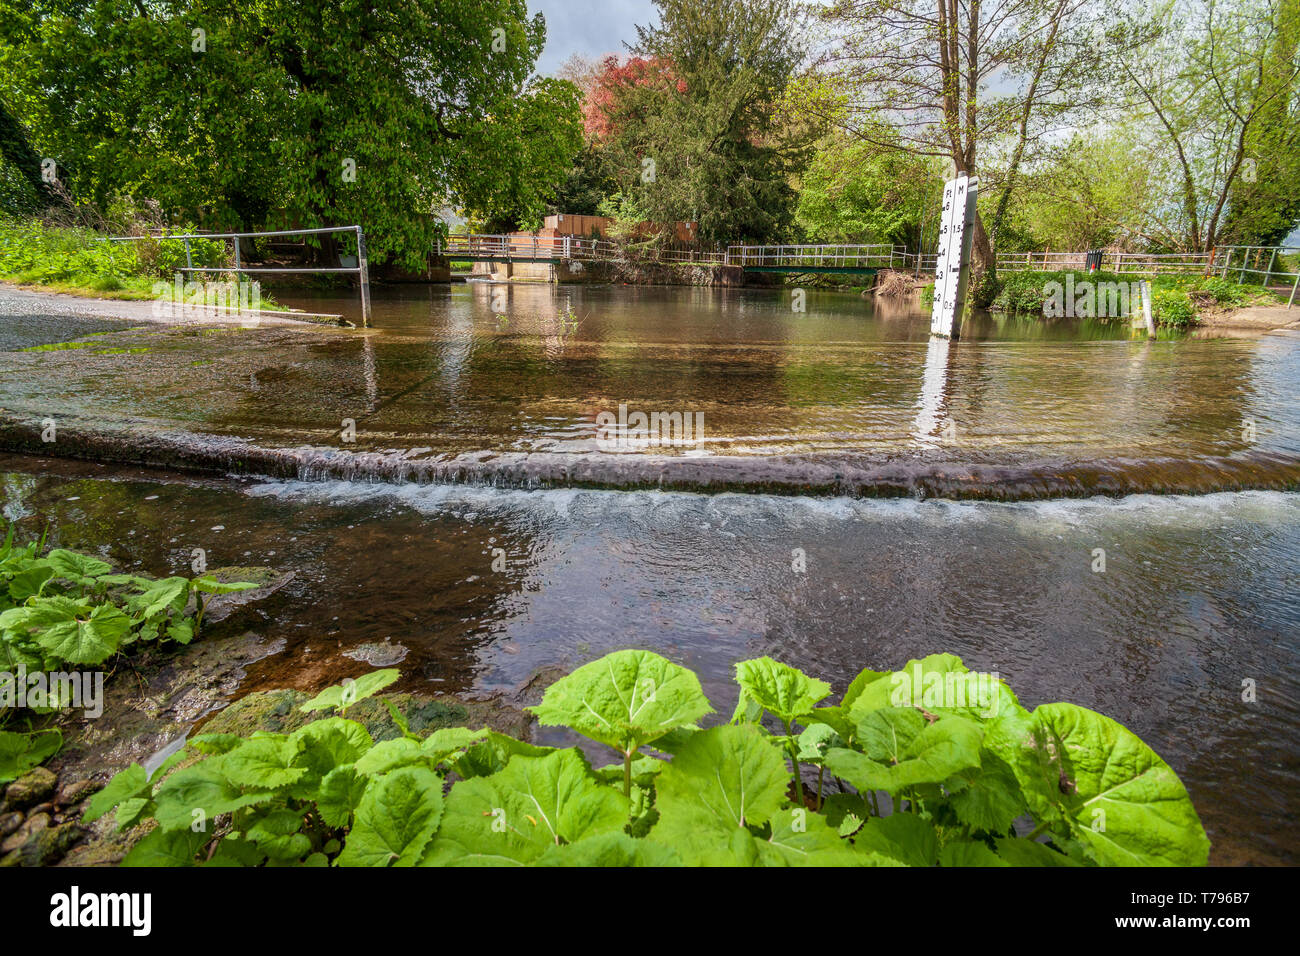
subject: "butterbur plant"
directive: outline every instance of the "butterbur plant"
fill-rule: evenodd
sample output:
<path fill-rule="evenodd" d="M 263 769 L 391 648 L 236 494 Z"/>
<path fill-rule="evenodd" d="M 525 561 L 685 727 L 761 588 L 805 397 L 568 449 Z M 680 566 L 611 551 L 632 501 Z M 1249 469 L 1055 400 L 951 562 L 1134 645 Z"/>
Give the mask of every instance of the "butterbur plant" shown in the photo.
<path fill-rule="evenodd" d="M 1210 846 L 1186 791 L 1172 770 L 1138 738 L 1113 720 L 1071 704 L 1046 704 L 1028 712 L 996 676 L 969 672 L 956 656 L 936 655 L 908 663 L 899 671 L 862 671 L 835 705 L 822 706 L 830 686 L 769 658 L 738 663 L 739 700 L 731 722 L 701 730 L 696 723 L 713 710 L 693 673 L 651 652 L 629 649 L 587 664 L 550 686 L 534 713 L 547 726 L 564 726 L 619 754 L 620 762 L 595 770 L 581 748 L 538 747 L 488 730 L 442 729 L 421 738 L 387 701 L 401 736 L 376 743 L 363 725 L 344 716 L 347 706 L 386 687 L 398 672 L 380 670 L 350 685 L 328 689 L 303 706 L 310 711 L 336 711 L 290 734 L 200 735 L 150 779 L 138 765 L 120 773 L 90 805 L 87 820 L 116 808 L 118 826 L 156 823 L 125 858 L 126 865 L 541 866 L 1039 866 L 1204 865 Z M 805 795 L 797 779 L 801 763 L 818 768 L 818 792 Z M 765 713 L 778 724 L 775 736 L 764 725 Z"/>
<path fill-rule="evenodd" d="M 12 700 L 18 673 L 51 672 L 101 667 L 138 645 L 188 644 L 198 635 L 206 609 L 213 596 L 257 587 L 253 583 L 220 581 L 212 577 L 153 579 L 135 575 L 114 573 L 111 565 L 97 558 L 63 549 L 45 551 L 44 539 L 18 546 L 11 526 L 0 544 L 0 701 Z M 58 751 L 62 738 L 57 728 L 24 734 L 0 729 L 0 782 L 13 779 Z M 51 697 L 49 706 L 27 706 L 34 713 L 48 713 L 59 702 Z M 14 708 L 0 706 L 0 726 L 5 725 Z"/>

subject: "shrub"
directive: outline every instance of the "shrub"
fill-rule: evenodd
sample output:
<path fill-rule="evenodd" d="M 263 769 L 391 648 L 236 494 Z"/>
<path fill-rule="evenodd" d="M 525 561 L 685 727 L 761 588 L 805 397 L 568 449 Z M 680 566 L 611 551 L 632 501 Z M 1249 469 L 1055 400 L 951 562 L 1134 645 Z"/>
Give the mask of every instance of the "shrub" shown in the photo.
<path fill-rule="evenodd" d="M 1247 297 L 1247 292 L 1239 283 L 1219 277 L 1210 276 L 1196 280 L 1188 286 L 1188 291 L 1207 293 L 1216 303 L 1225 305 L 1238 306 L 1244 303 Z"/>
<path fill-rule="evenodd" d="M 730 723 L 701 731 L 696 723 L 712 709 L 694 673 L 650 652 L 626 649 L 589 664 L 551 685 L 534 712 L 543 725 L 569 727 L 617 757 L 609 766 L 594 768 L 582 750 L 534 746 L 488 730 L 443 729 L 421 738 L 387 702 L 402 737 L 375 742 L 364 725 L 346 718 L 347 708 L 397 679 L 397 670 L 377 671 L 306 701 L 302 710 L 334 712 L 287 734 L 200 735 L 151 777 L 137 764 L 120 773 L 87 805 L 87 822 L 116 809 L 118 827 L 157 823 L 126 857 L 125 865 L 296 865 L 329 866 L 495 865 L 582 866 L 679 865 L 989 866 L 1203 865 L 1210 846 L 1186 791 L 1166 762 L 1114 720 L 1070 704 L 1044 704 L 1028 712 L 996 675 L 971 673 L 952 655 L 933 655 L 894 672 L 862 671 L 836 706 L 824 705 L 831 686 L 766 657 L 736 665 L 739 699 Z M 815 771 L 816 786 L 804 793 L 798 771 Z"/>
<path fill-rule="evenodd" d="M 1158 325 L 1171 328 L 1186 328 L 1195 321 L 1196 313 L 1193 303 L 1187 292 L 1180 288 L 1154 289 L 1151 296 L 1153 316 Z"/>

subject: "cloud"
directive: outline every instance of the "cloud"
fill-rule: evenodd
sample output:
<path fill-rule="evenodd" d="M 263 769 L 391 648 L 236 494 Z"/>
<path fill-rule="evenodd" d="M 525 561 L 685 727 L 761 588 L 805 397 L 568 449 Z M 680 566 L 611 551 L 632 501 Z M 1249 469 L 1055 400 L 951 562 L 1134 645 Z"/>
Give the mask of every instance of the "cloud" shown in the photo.
<path fill-rule="evenodd" d="M 552 74 L 573 52 L 593 57 L 608 53 L 621 53 L 625 51 L 624 42 L 634 42 L 636 38 L 635 25 L 657 22 L 657 13 L 652 0 L 528 0 L 529 13 L 542 12 L 547 22 L 547 43 L 537 65 L 537 73 Z"/>

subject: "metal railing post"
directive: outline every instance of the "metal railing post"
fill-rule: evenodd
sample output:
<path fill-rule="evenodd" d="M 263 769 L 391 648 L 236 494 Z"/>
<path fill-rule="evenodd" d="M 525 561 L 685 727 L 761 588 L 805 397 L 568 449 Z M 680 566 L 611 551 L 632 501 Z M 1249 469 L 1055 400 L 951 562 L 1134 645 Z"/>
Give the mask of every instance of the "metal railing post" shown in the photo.
<path fill-rule="evenodd" d="M 185 252 L 186 256 L 186 264 L 187 274 L 192 268 L 192 262 L 190 241 L 187 237 L 184 241 Z"/>
<path fill-rule="evenodd" d="M 371 315 L 369 278 L 368 273 L 368 261 L 363 230 L 358 225 L 356 229 L 358 252 L 358 270 L 362 309 L 362 327 L 369 327 Z"/>
<path fill-rule="evenodd" d="M 235 274 L 238 275 L 241 270 L 241 261 L 240 238 L 237 234 L 233 238 L 233 244 L 235 267 Z"/>

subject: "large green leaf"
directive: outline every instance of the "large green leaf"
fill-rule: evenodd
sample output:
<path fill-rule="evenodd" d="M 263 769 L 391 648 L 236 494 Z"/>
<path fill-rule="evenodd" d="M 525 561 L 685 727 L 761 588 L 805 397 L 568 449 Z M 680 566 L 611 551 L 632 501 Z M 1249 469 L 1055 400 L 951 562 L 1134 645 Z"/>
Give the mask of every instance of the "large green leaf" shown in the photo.
<path fill-rule="evenodd" d="M 852 702 L 847 694 L 845 706 L 856 721 L 869 711 L 885 707 L 911 707 L 921 709 L 932 715 L 958 715 L 978 720 L 990 719 L 1007 708 L 1020 706 L 1008 687 L 991 674 L 969 671 L 958 657 L 950 654 L 934 654 L 921 659 L 908 661 L 900 670 L 892 672 L 863 672 L 852 688 Z"/>
<path fill-rule="evenodd" d="M 919 815 L 897 812 L 888 817 L 871 817 L 854 836 L 854 844 L 858 849 L 873 852 L 913 867 L 930 867 L 937 862 L 939 850 L 938 835 L 933 824 Z"/>
<path fill-rule="evenodd" d="M 299 782 L 309 784 L 318 781 L 338 767 L 354 763 L 372 748 L 373 741 L 365 726 L 357 722 L 337 717 L 332 717 L 314 721 L 293 732 L 289 737 L 292 748 L 296 751 L 292 759 L 293 766 L 306 768 L 310 779 Z"/>
<path fill-rule="evenodd" d="M 300 831 L 304 822 L 302 812 L 290 809 L 280 809 L 263 814 L 249 825 L 245 834 L 248 840 L 256 844 L 259 849 L 273 860 L 286 862 L 300 860 L 311 852 L 311 839 Z"/>
<path fill-rule="evenodd" d="M 116 807 L 125 800 L 146 795 L 150 787 L 147 773 L 141 765 L 134 763 L 113 777 L 104 788 L 95 793 L 87 802 L 81 822 L 92 822 Z"/>
<path fill-rule="evenodd" d="M 254 737 L 219 758 L 224 774 L 240 786 L 260 790 L 273 790 L 291 786 L 296 783 L 308 772 L 306 767 L 293 765 L 298 754 L 297 743 L 284 736 L 273 735 Z"/>
<path fill-rule="evenodd" d="M 337 861 L 339 866 L 413 866 L 421 858 L 443 815 L 442 779 L 430 770 L 420 767 L 403 767 L 371 782 L 356 811 L 354 823 L 347 837 L 345 846 Z"/>
<path fill-rule="evenodd" d="M 40 594 L 46 582 L 55 575 L 55 569 L 44 562 L 40 562 L 13 576 L 8 585 L 8 593 L 14 602 L 21 603 L 32 597 Z"/>
<path fill-rule="evenodd" d="M 965 718 L 953 716 L 943 718 L 923 728 L 893 756 L 881 760 L 842 748 L 833 748 L 827 752 L 824 763 L 828 771 L 852 784 L 861 791 L 882 790 L 893 793 L 905 788 L 923 784 L 937 784 L 964 770 L 979 766 L 982 735 L 979 725 Z"/>
<path fill-rule="evenodd" d="M 189 581 L 183 577 L 172 577 L 151 583 L 139 594 L 132 597 L 129 602 L 130 607 L 145 620 L 170 610 L 180 613 L 184 610 L 189 592 Z"/>
<path fill-rule="evenodd" d="M 540 704 L 532 709 L 543 726 L 563 726 L 629 754 L 677 728 L 689 727 L 711 710 L 695 674 L 650 651 L 630 650 L 613 653 L 582 667 L 548 687 Z"/>
<path fill-rule="evenodd" d="M 215 817 L 243 807 L 266 802 L 274 798 L 274 791 L 262 789 L 243 789 L 223 773 L 222 763 L 226 756 L 209 758 L 196 765 L 178 770 L 167 779 L 157 793 L 155 816 L 161 828 L 168 830 L 188 829 L 193 825 L 204 827 L 210 832 Z"/>
<path fill-rule="evenodd" d="M 307 712 L 330 708 L 346 709 L 359 701 L 367 698 L 395 682 L 400 676 L 399 669 L 383 669 L 370 672 L 355 680 L 346 681 L 341 685 L 329 687 L 301 705 L 300 709 Z"/>
<path fill-rule="evenodd" d="M 766 839 L 756 837 L 759 862 L 765 866 L 844 866 L 889 865 L 888 861 L 880 860 L 863 853 L 856 852 L 851 844 L 844 840 L 823 816 L 800 808 L 793 808 L 778 812 L 771 822 L 770 833 Z"/>
<path fill-rule="evenodd" d="M 538 757 L 514 756 L 502 772 L 457 782 L 448 797 L 445 819 L 425 858 L 425 865 L 521 865 L 536 862 L 549 848 L 621 831 L 629 816 L 629 801 L 623 794 L 599 782 L 581 752 L 574 747 Z"/>
<path fill-rule="evenodd" d="M 753 701 L 787 725 L 809 714 L 818 703 L 830 694 L 830 684 L 809 677 L 797 669 L 767 657 L 736 663 L 736 681 L 741 686 L 742 702 L 746 698 Z"/>
<path fill-rule="evenodd" d="M 59 576 L 79 584 L 91 583 L 97 578 L 110 573 L 112 569 L 111 565 L 98 559 L 62 549 L 56 549 L 49 552 L 45 559 Z"/>
<path fill-rule="evenodd" d="M 132 623 L 129 617 L 112 605 L 98 605 L 87 615 L 71 615 L 44 628 L 36 637 L 36 642 L 54 659 L 71 664 L 100 664 L 115 653 L 130 631 Z"/>
<path fill-rule="evenodd" d="M 960 821 L 973 830 L 998 834 L 1007 832 L 1015 820 L 1027 812 L 1027 807 L 1017 778 L 1009 765 L 997 754 L 986 749 L 981 751 L 980 767 L 963 770 L 947 781 L 945 785 L 950 794 L 949 803 Z"/>
<path fill-rule="evenodd" d="M 488 731 L 486 738 L 471 745 L 451 762 L 452 769 L 463 779 L 488 776 L 502 771 L 515 756 L 539 757 L 555 752 L 555 748 L 532 745 L 494 731 Z"/>
<path fill-rule="evenodd" d="M 0 731 L 0 783 L 6 783 L 16 779 L 43 762 L 59 750 L 62 744 L 62 733 L 56 729 L 31 734 Z"/>
<path fill-rule="evenodd" d="M 1070 703 L 1040 705 L 1033 713 L 1033 731 L 1019 740 L 1018 745 L 1002 751 L 1019 779 L 1033 817 L 1054 826 L 1054 831 L 1072 837 L 1100 865 L 1205 865 L 1210 844 L 1185 788 L 1171 768 L 1146 744 L 1116 721 Z"/>
<path fill-rule="evenodd" d="M 997 854 L 1012 866 L 1023 867 L 1078 867 L 1082 864 L 1044 844 L 1023 838 L 1001 838 L 996 840 Z"/>
<path fill-rule="evenodd" d="M 338 766 L 326 774 L 320 783 L 315 798 L 317 809 L 323 821 L 331 827 L 342 827 L 346 825 L 364 797 L 369 780 L 352 765 Z"/>
<path fill-rule="evenodd" d="M 121 864 L 125 867 L 187 867 L 196 865 L 195 856 L 211 839 L 211 833 L 186 829 L 166 830 L 159 828 L 149 833 L 127 853 Z"/>
<path fill-rule="evenodd" d="M 748 841 L 752 836 L 747 827 L 765 825 L 782 806 L 791 777 L 782 753 L 752 724 L 719 726 L 693 735 L 658 776 L 656 805 L 661 817 L 650 833 L 650 839 L 675 847 L 689 865 L 732 863 L 735 851 L 757 858 L 757 847 L 749 847 Z M 737 833 L 745 838 L 736 843 Z"/>
<path fill-rule="evenodd" d="M 356 769 L 364 775 L 379 775 L 404 766 L 423 766 L 433 770 L 433 763 L 423 751 L 420 742 L 403 737 L 379 742 L 356 761 Z"/>
<path fill-rule="evenodd" d="M 576 843 L 550 847 L 533 865 L 549 867 L 679 867 L 683 865 L 680 856 L 671 848 L 642 839 L 635 839 L 622 832 L 613 832 L 580 840 Z"/>

